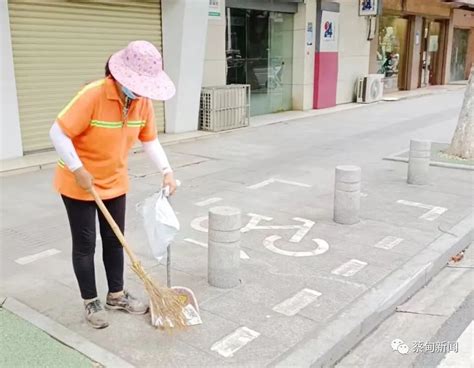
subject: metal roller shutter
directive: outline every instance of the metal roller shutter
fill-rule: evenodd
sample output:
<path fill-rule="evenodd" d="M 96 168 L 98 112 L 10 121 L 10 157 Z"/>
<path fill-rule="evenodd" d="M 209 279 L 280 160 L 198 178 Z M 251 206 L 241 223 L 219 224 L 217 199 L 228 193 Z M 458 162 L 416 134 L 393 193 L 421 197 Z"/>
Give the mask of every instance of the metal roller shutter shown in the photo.
<path fill-rule="evenodd" d="M 24 152 L 29 152 L 51 148 L 48 133 L 50 127 L 56 116 L 84 84 L 103 77 L 105 63 L 112 53 L 126 46 L 130 41 L 139 39 L 148 40 L 161 50 L 162 41 L 161 30 L 161 7 L 160 0 L 125 0 L 121 1 L 103 0 L 9 0 L 9 8 L 16 81 Z M 158 131 L 164 131 L 164 107 L 162 102 L 154 102 Z"/>

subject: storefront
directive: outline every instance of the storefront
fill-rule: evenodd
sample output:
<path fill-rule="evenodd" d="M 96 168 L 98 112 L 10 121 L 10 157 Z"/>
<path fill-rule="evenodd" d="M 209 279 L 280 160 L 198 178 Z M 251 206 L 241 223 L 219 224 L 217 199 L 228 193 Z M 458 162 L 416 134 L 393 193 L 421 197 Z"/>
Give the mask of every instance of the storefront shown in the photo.
<path fill-rule="evenodd" d="M 446 71 L 448 40 L 448 34 L 451 11 L 451 7 L 438 0 L 427 0 L 422 2 L 413 0 L 383 0 L 383 15 L 378 18 L 378 33 L 371 46 L 377 52 L 371 52 L 371 58 L 376 58 L 376 62 L 371 61 L 371 72 L 385 74 L 384 84 L 385 91 L 406 90 L 441 84 L 446 82 Z"/>
<path fill-rule="evenodd" d="M 227 84 L 249 84 L 251 89 L 251 115 L 257 115 L 281 111 L 292 110 L 293 33 L 293 12 L 297 9 L 295 4 L 290 4 L 258 1 L 226 1 L 226 47 L 227 69 Z"/>
<path fill-rule="evenodd" d="M 109 56 L 115 51 L 126 46 L 131 40 L 144 39 L 152 42 L 161 49 L 161 0 L 128 0 L 119 2 L 111 0 L 92 1 L 66 0 L 62 1 L 52 0 L 33 1 L 19 0 L 9 0 L 8 5 L 14 70 L 18 100 L 22 146 L 25 153 L 51 148 L 48 131 L 57 114 L 85 83 L 103 77 L 105 64 Z M 162 103 L 155 103 L 156 121 L 159 130 L 164 131 L 164 109 Z"/>

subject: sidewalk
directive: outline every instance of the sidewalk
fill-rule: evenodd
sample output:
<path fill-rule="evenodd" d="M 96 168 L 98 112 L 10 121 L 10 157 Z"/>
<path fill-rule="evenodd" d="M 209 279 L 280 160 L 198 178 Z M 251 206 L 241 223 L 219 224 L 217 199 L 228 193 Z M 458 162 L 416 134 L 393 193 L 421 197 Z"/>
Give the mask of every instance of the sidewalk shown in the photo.
<path fill-rule="evenodd" d="M 62 367 L 74 368 L 99 367 L 99 366 L 78 352 L 62 344 L 31 324 L 10 312 L 0 307 L 0 366 L 5 368 L 14 367 L 52 367 L 59 366 L 59 361 Z"/>
<path fill-rule="evenodd" d="M 370 105 L 352 103 L 348 103 L 320 110 L 296 111 L 289 111 L 250 117 L 250 127 L 255 128 L 278 123 L 287 122 L 304 118 L 323 116 L 329 114 L 366 107 Z M 52 150 L 49 151 L 36 153 L 18 158 L 0 161 L 0 175 L 14 175 L 19 173 L 54 167 L 57 161 L 57 154 Z M 384 96 L 388 101 L 400 100 L 438 94 L 443 94 L 464 89 L 464 85 L 440 85 L 409 91 L 401 91 L 389 93 Z M 160 135 L 160 141 L 164 146 L 218 136 L 235 132 L 242 129 L 225 131 L 214 133 L 215 132 L 198 131 L 174 134 L 166 133 Z M 140 152 L 141 148 L 137 145 L 137 151 Z"/>
<path fill-rule="evenodd" d="M 82 319 L 82 308 L 70 262 L 70 238 L 67 221 L 60 200 L 51 189 L 52 170 L 48 169 L 2 178 L 2 283 L 0 293 L 15 298 L 137 367 L 203 367 L 243 366 L 260 367 L 275 364 L 310 349 L 314 357 L 321 352 L 322 344 L 312 348 L 311 343 L 328 329 L 342 334 L 335 326 L 354 306 L 367 301 L 359 316 L 383 304 L 376 318 L 362 323 L 365 327 L 384 317 L 405 293 L 423 285 L 467 239 L 462 223 L 472 212 L 472 172 L 438 167 L 431 167 L 431 183 L 426 186 L 406 185 L 406 163 L 383 161 L 386 156 L 407 148 L 410 138 L 422 138 L 440 142 L 450 141 L 462 100 L 462 91 L 372 105 L 364 108 L 247 129 L 202 140 L 179 143 L 166 148 L 177 176 L 183 183 L 179 195 L 172 199 L 182 227 L 173 247 L 172 283 L 192 288 L 200 303 L 203 325 L 170 336 L 155 330 L 149 325 L 149 317 L 110 313 L 111 327 L 100 331 L 90 329 Z M 241 260 L 241 285 L 235 289 L 223 290 L 210 287 L 207 282 L 206 217 L 209 208 L 216 205 L 233 206 L 241 208 L 244 225 L 260 222 L 242 235 L 242 248 L 248 257 Z M 143 154 L 135 154 L 130 161 L 131 191 L 128 197 L 127 237 L 150 273 L 158 280 L 165 282 L 165 268 L 152 259 L 135 205 L 158 189 L 161 178 Z M 332 220 L 334 166 L 353 163 L 362 167 L 361 223 L 350 226 L 337 225 Z M 96 274 L 101 297 L 106 293 L 105 278 L 98 248 Z M 129 270 L 126 283 L 129 289 L 144 298 L 141 285 Z M 427 268 L 418 257 L 431 257 Z M 336 334 L 325 341 L 341 349 L 333 339 Z M 309 256 L 298 257 L 299 252 L 314 253 Z M 299 231 L 298 241 L 289 242 Z M 376 303 L 369 302 L 372 295 L 377 297 Z"/>

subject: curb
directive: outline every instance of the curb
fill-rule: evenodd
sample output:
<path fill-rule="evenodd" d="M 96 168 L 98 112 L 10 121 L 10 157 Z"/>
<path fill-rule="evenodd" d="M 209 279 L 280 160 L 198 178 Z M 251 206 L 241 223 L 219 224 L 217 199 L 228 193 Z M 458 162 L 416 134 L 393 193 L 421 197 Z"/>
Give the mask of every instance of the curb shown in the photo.
<path fill-rule="evenodd" d="M 396 102 L 404 100 L 416 99 L 418 98 L 437 95 L 449 93 L 454 92 L 465 89 L 467 85 L 454 85 L 448 84 L 449 88 L 435 90 L 431 90 L 425 91 L 420 90 L 420 92 L 415 94 L 408 94 L 410 95 L 395 97 L 397 96 L 390 96 L 390 92 L 388 96 L 382 97 L 382 102 L 388 102 L 386 103 Z"/>
<path fill-rule="evenodd" d="M 438 162 L 434 161 L 430 161 L 430 166 L 436 167 L 449 168 L 462 170 L 469 171 L 474 171 L 474 167 L 469 165 L 457 164 Z M 398 162 L 408 163 L 409 159 L 408 158 L 396 157 L 396 155 L 394 156 L 388 156 L 383 158 L 383 160 Z M 401 153 L 407 152 L 407 150 L 405 150 Z"/>
<path fill-rule="evenodd" d="M 3 303 L 2 307 L 32 324 L 63 344 L 79 352 L 94 361 L 105 367 L 122 368 L 134 368 L 134 366 L 121 358 L 93 343 L 83 337 L 60 324 L 11 297 L 7 297 Z"/>
<path fill-rule="evenodd" d="M 275 367 L 331 367 L 382 322 L 394 312 L 397 306 L 406 300 L 422 287 L 446 265 L 450 257 L 464 249 L 472 242 L 474 234 L 474 214 L 471 214 L 450 229 L 449 234 L 445 233 L 432 242 L 429 246 L 407 262 L 399 269 L 393 272 L 337 315 L 326 327 L 321 330 L 310 332 L 304 341 L 297 344 L 287 352 L 279 356 L 270 366 Z"/>

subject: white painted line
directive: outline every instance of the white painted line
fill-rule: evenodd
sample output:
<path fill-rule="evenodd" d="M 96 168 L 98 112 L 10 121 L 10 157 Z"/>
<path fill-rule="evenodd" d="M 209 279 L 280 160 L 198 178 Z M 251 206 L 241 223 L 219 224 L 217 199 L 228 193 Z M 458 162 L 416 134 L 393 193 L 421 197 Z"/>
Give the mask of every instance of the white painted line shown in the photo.
<path fill-rule="evenodd" d="M 283 180 L 279 179 L 275 179 L 274 182 L 277 182 L 290 185 L 298 186 L 306 188 L 310 188 L 313 186 L 305 183 L 303 183 L 298 182 Z"/>
<path fill-rule="evenodd" d="M 206 221 L 208 220 L 208 216 L 204 216 L 193 219 L 191 222 L 191 227 L 196 230 L 201 232 L 208 233 L 208 228 L 203 226 L 202 224 Z"/>
<path fill-rule="evenodd" d="M 403 200 L 398 200 L 397 203 L 409 206 L 425 209 L 430 210 L 418 218 L 426 220 L 428 221 L 432 221 L 436 219 L 447 211 L 449 209 L 442 207 L 436 206 L 415 202 Z"/>
<path fill-rule="evenodd" d="M 208 244 L 203 242 L 200 242 L 190 238 L 187 238 L 183 240 L 185 241 L 192 244 L 198 245 L 204 248 L 208 248 Z M 247 260 L 251 258 L 249 256 L 245 251 L 241 250 L 240 250 L 240 259 L 242 259 Z"/>
<path fill-rule="evenodd" d="M 248 214 L 251 218 L 246 226 L 241 229 L 241 232 L 244 233 L 249 231 L 258 227 L 258 225 L 262 220 L 266 221 L 270 221 L 274 219 L 271 217 L 266 216 L 252 213 L 248 213 Z"/>
<path fill-rule="evenodd" d="M 374 247 L 389 250 L 400 244 L 405 239 L 392 236 L 387 236 L 380 241 L 374 245 Z"/>
<path fill-rule="evenodd" d="M 194 239 L 187 238 L 183 240 L 186 241 L 186 242 L 201 246 L 201 247 L 208 248 L 208 244 L 194 240 Z"/>
<path fill-rule="evenodd" d="M 343 264 L 337 268 L 331 271 L 332 274 L 347 277 L 351 277 L 360 271 L 365 267 L 367 266 L 367 263 L 356 259 L 353 259 Z"/>
<path fill-rule="evenodd" d="M 474 350 L 472 346 L 474 339 L 474 322 L 471 321 L 467 328 L 463 332 L 457 341 L 458 347 L 457 351 L 450 351 L 440 363 L 437 368 L 447 368 L 470 367 L 474 367 Z"/>
<path fill-rule="evenodd" d="M 25 265 L 47 257 L 55 255 L 59 253 L 61 253 L 61 251 L 53 248 L 39 253 L 28 256 L 22 257 L 15 260 L 15 262 L 21 265 Z"/>
<path fill-rule="evenodd" d="M 251 258 L 249 256 L 245 251 L 241 250 L 240 250 L 240 259 L 243 259 L 247 260 Z"/>
<path fill-rule="evenodd" d="M 311 251 L 289 251 L 281 249 L 275 246 L 275 242 L 281 239 L 281 237 L 276 235 L 272 235 L 264 239 L 263 244 L 267 249 L 273 252 L 281 255 L 297 257 L 303 257 L 314 256 L 319 255 L 325 253 L 329 249 L 329 245 L 325 240 L 321 239 L 311 239 L 316 243 L 317 247 Z"/>
<path fill-rule="evenodd" d="M 447 209 L 442 207 L 435 207 L 426 213 L 421 216 L 420 219 L 423 219 L 428 221 L 432 221 L 439 217 L 440 216 L 445 212 L 447 211 Z"/>
<path fill-rule="evenodd" d="M 274 182 L 274 179 L 269 179 L 261 182 L 247 187 L 249 189 L 258 189 L 268 185 Z"/>
<path fill-rule="evenodd" d="M 222 200 L 223 199 L 218 197 L 215 197 L 211 198 L 195 203 L 196 206 L 203 207 L 212 204 L 216 203 Z"/>
<path fill-rule="evenodd" d="M 273 307 L 273 311 L 283 314 L 287 316 L 293 316 L 306 307 L 315 301 L 318 297 L 322 295 L 320 292 L 310 289 L 305 288 L 300 291 L 296 294 Z"/>
<path fill-rule="evenodd" d="M 311 185 L 304 183 L 279 179 L 274 178 L 270 178 L 261 182 L 247 187 L 249 189 L 259 189 L 275 182 L 291 185 L 307 188 L 313 187 Z"/>
<path fill-rule="evenodd" d="M 239 328 L 229 335 L 218 341 L 212 345 L 211 350 L 216 352 L 220 355 L 227 358 L 232 356 L 239 350 L 250 342 L 257 338 L 261 334 L 244 326 Z"/>
<path fill-rule="evenodd" d="M 311 229 L 315 224 L 315 222 L 302 218 L 296 217 L 292 219 L 299 222 L 303 222 L 303 224 L 298 231 L 294 234 L 290 240 L 290 242 L 292 242 L 296 243 L 301 242 L 301 241 Z"/>
<path fill-rule="evenodd" d="M 409 201 L 403 200 L 398 200 L 397 203 L 409 206 L 411 206 L 426 209 L 430 210 L 434 207 L 431 205 L 429 205 L 421 203 Z"/>
<path fill-rule="evenodd" d="M 307 234 L 316 223 L 312 221 L 307 219 L 296 217 L 292 219 L 295 221 L 304 223 L 301 225 L 259 225 L 261 221 L 270 221 L 274 219 L 267 216 L 251 213 L 247 213 L 251 218 L 246 226 L 241 229 L 241 232 L 244 233 L 248 232 L 252 230 L 292 230 L 294 229 L 298 231 L 290 238 L 290 242 L 295 243 L 299 243 Z"/>

